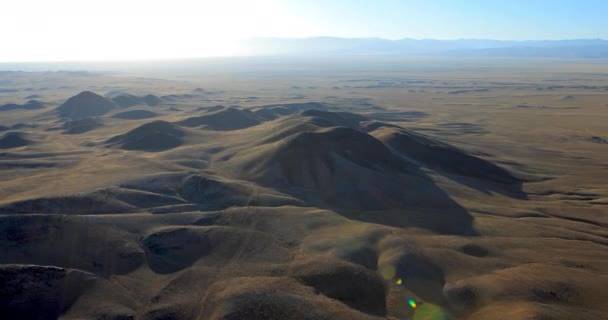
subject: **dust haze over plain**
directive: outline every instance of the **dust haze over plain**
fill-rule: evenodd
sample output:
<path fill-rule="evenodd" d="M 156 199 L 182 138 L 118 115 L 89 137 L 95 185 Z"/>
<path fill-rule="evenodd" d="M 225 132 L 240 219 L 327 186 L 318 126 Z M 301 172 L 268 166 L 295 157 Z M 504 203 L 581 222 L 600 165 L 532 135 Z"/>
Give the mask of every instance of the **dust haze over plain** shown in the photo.
<path fill-rule="evenodd" d="M 0 28 L 7 31 L 0 54 L 0 319 L 392 319 L 604 319 L 608 313 L 608 184 L 608 45 L 603 1 L 511 1 L 507 3 L 437 1 L 171 1 L 28 1 L 8 2 Z"/>

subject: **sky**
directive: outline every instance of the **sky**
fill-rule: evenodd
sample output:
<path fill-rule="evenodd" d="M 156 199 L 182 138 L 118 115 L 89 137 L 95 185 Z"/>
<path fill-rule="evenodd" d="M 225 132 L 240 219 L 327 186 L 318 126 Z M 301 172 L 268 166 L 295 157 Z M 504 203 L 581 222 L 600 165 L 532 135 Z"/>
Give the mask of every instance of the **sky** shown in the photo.
<path fill-rule="evenodd" d="M 356 38 L 361 37 L 432 39 L 457 39 L 548 40 L 594 38 L 608 39 L 608 1 L 604 0 L 407 0 L 138 0 L 2 0 L 0 22 L 0 62 L 30 61 L 127 60 L 181 58 L 238 55 L 247 54 L 242 45 L 243 39 L 259 37 L 303 37 L 328 36 Z"/>

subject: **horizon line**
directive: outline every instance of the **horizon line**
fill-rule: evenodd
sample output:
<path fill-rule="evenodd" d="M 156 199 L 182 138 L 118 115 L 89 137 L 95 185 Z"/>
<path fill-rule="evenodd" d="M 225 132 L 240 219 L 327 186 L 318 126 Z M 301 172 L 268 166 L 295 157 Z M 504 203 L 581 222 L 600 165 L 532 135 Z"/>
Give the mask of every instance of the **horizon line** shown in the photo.
<path fill-rule="evenodd" d="M 294 54 L 287 54 L 281 53 L 271 54 L 267 53 L 263 54 L 247 53 L 233 53 L 229 54 L 190 55 L 167 57 L 142 57 L 106 58 L 95 57 L 87 58 L 47 59 L 25 60 L 0 60 L 0 64 L 34 64 L 57 63 L 118 63 L 141 62 L 170 61 L 176 61 L 206 59 L 224 58 L 257 57 L 294 56 Z M 470 41 L 485 41 L 509 44 L 510 43 L 527 43 L 560 42 L 591 41 L 600 42 L 608 44 L 608 39 L 600 38 L 575 38 L 553 39 L 536 39 L 512 40 L 485 38 L 456 38 L 450 39 L 428 38 L 402 38 L 394 39 L 378 37 L 345 37 L 324 35 L 318 36 L 288 37 L 275 37 L 271 36 L 263 37 L 249 37 L 240 39 L 239 42 L 246 44 L 248 42 L 258 40 L 291 40 L 300 41 L 320 39 L 351 40 L 377 40 L 393 42 L 406 41 L 428 41 L 447 42 Z M 495 47 L 498 48 L 510 48 L 508 47 Z M 394 54 L 388 54 L 387 55 L 394 56 Z M 415 57 L 418 55 L 413 55 L 410 57 Z M 326 54 L 320 54 L 322 57 Z M 311 56 L 311 53 L 306 54 Z M 352 55 L 357 57 L 357 54 Z"/>

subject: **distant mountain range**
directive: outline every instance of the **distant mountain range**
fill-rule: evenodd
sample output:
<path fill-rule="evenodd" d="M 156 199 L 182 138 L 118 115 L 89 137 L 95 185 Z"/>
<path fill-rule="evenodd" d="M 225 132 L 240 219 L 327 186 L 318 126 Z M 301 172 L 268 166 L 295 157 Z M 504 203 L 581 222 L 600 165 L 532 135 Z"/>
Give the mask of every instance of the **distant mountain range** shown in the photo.
<path fill-rule="evenodd" d="M 348 38 L 326 37 L 313 37 L 311 38 L 255 38 L 246 42 L 246 46 L 250 55 L 400 55 L 415 56 L 494 57 L 541 57 L 564 58 L 608 58 L 608 40 L 596 39 L 561 40 L 543 40 L 511 41 L 467 39 L 451 40 L 413 39 L 390 40 L 378 38 Z"/>

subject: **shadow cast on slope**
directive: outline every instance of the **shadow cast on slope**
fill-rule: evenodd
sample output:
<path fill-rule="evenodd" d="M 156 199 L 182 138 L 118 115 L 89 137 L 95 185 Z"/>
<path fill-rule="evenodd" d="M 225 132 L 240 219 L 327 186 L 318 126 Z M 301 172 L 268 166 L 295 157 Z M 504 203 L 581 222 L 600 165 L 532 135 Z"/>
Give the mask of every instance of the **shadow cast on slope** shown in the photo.
<path fill-rule="evenodd" d="M 370 208 L 366 210 L 360 210 L 328 204 L 324 204 L 319 207 L 329 209 L 343 216 L 353 220 L 384 225 L 394 227 L 410 227 L 426 229 L 439 234 L 446 234 L 472 236 L 479 235 L 473 226 L 474 218 L 467 210 L 455 201 L 444 191 L 432 182 L 429 176 L 423 176 L 424 179 L 428 179 L 429 183 L 424 186 L 425 192 L 429 200 L 423 200 L 416 203 L 407 203 L 401 206 L 386 208 Z M 423 175 L 420 171 L 418 174 Z M 365 198 L 364 194 L 360 195 Z"/>
<path fill-rule="evenodd" d="M 517 199 L 526 199 L 527 197 L 522 188 L 523 181 L 502 167 L 484 159 L 474 156 L 454 146 L 403 128 L 393 127 L 381 127 L 374 130 L 371 134 L 393 150 L 397 154 L 423 167 L 428 168 L 441 175 L 455 182 L 486 194 L 497 193 Z"/>

